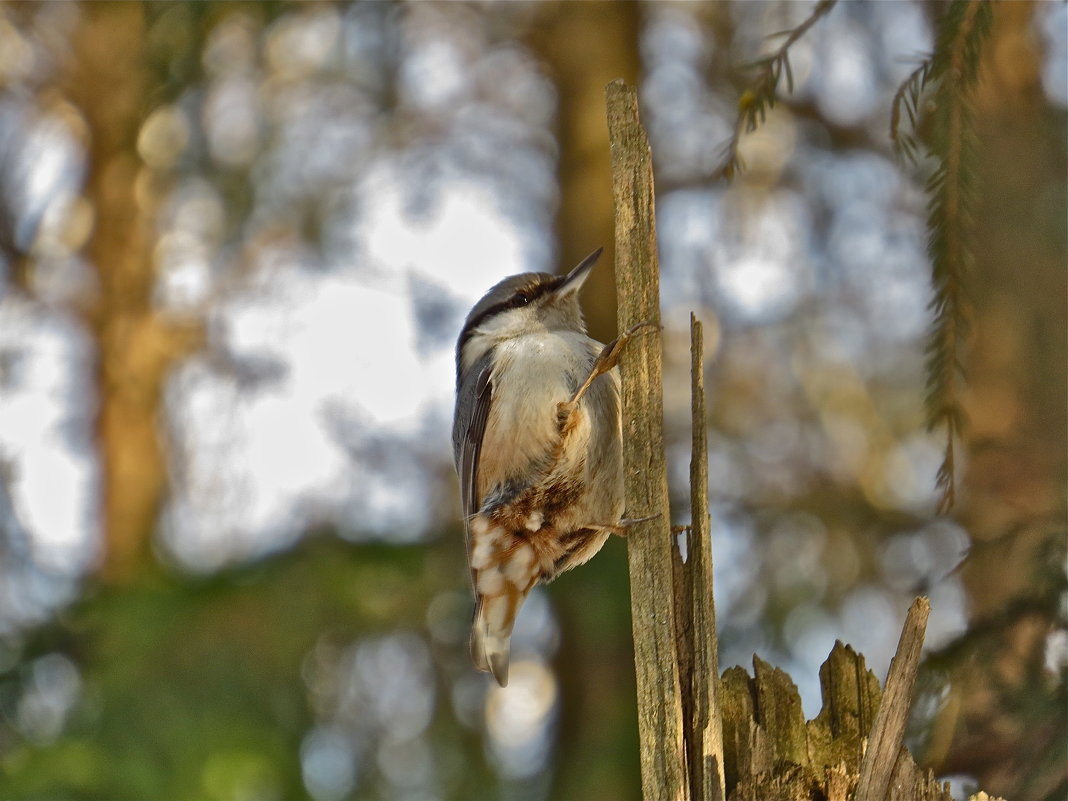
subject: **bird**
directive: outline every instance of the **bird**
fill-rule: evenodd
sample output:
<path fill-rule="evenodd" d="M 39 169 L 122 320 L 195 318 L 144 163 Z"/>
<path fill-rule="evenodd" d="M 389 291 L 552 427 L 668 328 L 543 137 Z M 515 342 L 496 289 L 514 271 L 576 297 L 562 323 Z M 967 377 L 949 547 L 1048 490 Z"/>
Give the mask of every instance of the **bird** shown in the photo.
<path fill-rule="evenodd" d="M 598 248 L 565 275 L 535 272 L 509 276 L 492 287 L 471 309 L 458 336 L 456 348 L 456 401 L 453 430 L 454 458 L 459 479 L 467 554 L 475 602 L 470 647 L 475 667 L 491 674 L 502 688 L 507 685 L 511 634 L 519 609 L 532 588 L 590 560 L 613 533 L 623 535 L 631 521 L 625 520 L 619 374 L 616 366 L 621 350 L 640 323 L 606 346 L 587 335 L 578 295 L 603 250 Z"/>

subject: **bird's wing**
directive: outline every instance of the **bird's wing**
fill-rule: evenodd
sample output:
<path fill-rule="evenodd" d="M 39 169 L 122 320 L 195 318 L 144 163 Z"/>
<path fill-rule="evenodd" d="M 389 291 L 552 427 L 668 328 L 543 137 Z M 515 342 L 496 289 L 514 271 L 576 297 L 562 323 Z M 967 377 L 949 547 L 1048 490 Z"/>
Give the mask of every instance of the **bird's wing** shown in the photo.
<path fill-rule="evenodd" d="M 459 388 L 453 432 L 454 456 L 461 487 L 461 497 L 462 511 L 470 556 L 470 520 L 479 511 L 479 500 L 477 496 L 477 485 L 480 453 L 492 402 L 493 388 L 491 379 L 492 363 L 489 352 L 475 364 Z"/>
<path fill-rule="evenodd" d="M 487 352 L 468 373 L 463 383 L 459 386 L 453 432 L 454 457 L 461 487 L 461 500 L 466 546 L 472 588 L 475 598 L 474 623 L 470 647 L 473 661 L 480 670 L 487 671 L 491 669 L 485 650 L 480 628 L 482 597 L 478 590 L 476 572 L 471 564 L 472 549 L 471 522 L 481 506 L 478 496 L 478 476 L 480 455 L 493 395 L 491 354 Z"/>

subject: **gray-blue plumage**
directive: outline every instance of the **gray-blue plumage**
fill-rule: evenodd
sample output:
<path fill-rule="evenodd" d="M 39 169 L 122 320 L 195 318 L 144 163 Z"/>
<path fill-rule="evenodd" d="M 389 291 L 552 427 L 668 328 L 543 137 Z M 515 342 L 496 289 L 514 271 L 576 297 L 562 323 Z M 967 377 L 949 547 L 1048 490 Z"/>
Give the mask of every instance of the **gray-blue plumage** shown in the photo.
<path fill-rule="evenodd" d="M 623 510 L 618 377 L 614 370 L 594 371 L 602 345 L 586 335 L 577 295 L 600 250 L 565 276 L 531 273 L 509 277 L 492 288 L 473 308 L 457 341 L 457 396 L 453 432 L 454 457 L 459 478 L 468 555 L 476 600 L 471 652 L 477 666 L 491 671 L 502 685 L 506 682 L 510 632 L 520 603 L 533 586 L 585 561 L 597 552 L 611 531 L 618 531 Z"/>

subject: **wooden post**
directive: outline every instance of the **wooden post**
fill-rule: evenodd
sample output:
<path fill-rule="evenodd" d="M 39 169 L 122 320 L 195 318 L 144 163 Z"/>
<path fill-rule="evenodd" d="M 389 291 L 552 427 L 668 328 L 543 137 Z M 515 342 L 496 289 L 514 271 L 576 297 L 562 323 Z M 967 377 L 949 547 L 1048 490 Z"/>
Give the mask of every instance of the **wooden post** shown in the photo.
<path fill-rule="evenodd" d="M 690 798 L 684 749 L 682 709 L 676 649 L 671 533 L 663 437 L 661 338 L 658 330 L 634 337 L 621 356 L 623 442 L 627 515 L 635 519 L 657 514 L 656 518 L 634 525 L 627 538 L 637 690 L 643 796 L 650 800 Z M 647 135 L 640 125 L 636 92 L 619 79 L 608 84 L 606 92 L 615 210 L 616 281 L 619 331 L 626 331 L 639 322 L 648 321 L 659 325 L 659 278 L 651 156 Z"/>

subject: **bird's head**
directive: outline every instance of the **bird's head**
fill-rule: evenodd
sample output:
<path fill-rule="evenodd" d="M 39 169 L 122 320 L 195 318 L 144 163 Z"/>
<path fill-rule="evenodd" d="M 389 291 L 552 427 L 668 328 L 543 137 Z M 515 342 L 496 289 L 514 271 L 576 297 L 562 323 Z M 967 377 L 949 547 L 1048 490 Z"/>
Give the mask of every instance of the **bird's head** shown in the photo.
<path fill-rule="evenodd" d="M 579 291 L 603 250 L 598 248 L 565 276 L 536 272 L 519 274 L 505 278 L 488 291 L 475 305 L 467 317 L 457 342 L 457 362 L 460 369 L 469 368 L 490 348 L 508 339 L 538 332 L 561 330 L 585 332 L 585 325 L 578 299 Z"/>

